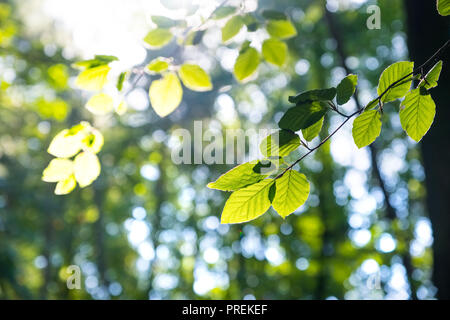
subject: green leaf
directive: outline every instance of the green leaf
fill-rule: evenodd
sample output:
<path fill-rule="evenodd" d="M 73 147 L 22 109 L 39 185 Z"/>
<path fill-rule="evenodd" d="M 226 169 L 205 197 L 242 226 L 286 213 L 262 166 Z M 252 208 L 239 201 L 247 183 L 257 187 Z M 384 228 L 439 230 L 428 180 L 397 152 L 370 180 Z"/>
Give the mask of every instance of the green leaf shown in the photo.
<path fill-rule="evenodd" d="M 159 57 L 154 59 L 146 66 L 146 70 L 153 74 L 160 73 L 167 70 L 170 65 L 170 60 L 166 58 L 162 57 Z"/>
<path fill-rule="evenodd" d="M 64 195 L 70 193 L 76 186 L 76 180 L 74 175 L 72 174 L 64 180 L 59 181 L 56 186 L 55 189 L 54 193 L 57 195 Z"/>
<path fill-rule="evenodd" d="M 384 91 L 388 89 L 390 85 L 404 77 L 413 72 L 414 62 L 402 61 L 393 64 L 386 68 L 382 73 L 380 77 L 377 92 L 380 96 Z M 404 96 L 410 89 L 412 80 L 412 76 L 405 79 L 397 84 L 393 87 L 388 90 L 381 99 L 383 103 L 393 101 Z"/>
<path fill-rule="evenodd" d="M 151 20 L 160 28 L 167 29 L 178 25 L 182 22 L 179 20 L 174 20 L 164 16 L 155 15 L 157 16 L 151 16 Z"/>
<path fill-rule="evenodd" d="M 193 31 L 191 32 L 187 35 L 185 40 L 184 43 L 186 46 L 195 45 L 199 44 L 201 41 L 205 32 L 204 30 L 199 30 L 201 31 Z"/>
<path fill-rule="evenodd" d="M 435 104 L 429 93 L 423 88 L 419 88 L 413 90 L 408 93 L 402 103 L 402 106 L 400 112 L 400 120 L 402 127 L 411 138 L 417 142 L 419 142 L 432 125 L 435 115 Z"/>
<path fill-rule="evenodd" d="M 81 141 L 83 150 L 88 151 L 95 154 L 99 152 L 104 144 L 104 140 L 103 136 L 100 131 L 94 128 L 90 127 L 89 126 L 89 130 Z"/>
<path fill-rule="evenodd" d="M 437 0 L 437 9 L 440 15 L 445 16 L 446 16 L 450 15 L 450 0 Z"/>
<path fill-rule="evenodd" d="M 212 90 L 213 86 L 210 79 L 209 75 L 199 66 L 194 64 L 183 64 L 179 70 L 179 75 L 184 85 L 188 88 L 194 91 L 207 91 Z"/>
<path fill-rule="evenodd" d="M 280 128 L 290 130 L 295 132 L 301 129 L 304 129 L 309 127 L 321 119 L 325 115 L 328 110 L 326 103 L 318 101 L 311 102 L 305 102 L 287 110 L 281 119 L 278 124 Z"/>
<path fill-rule="evenodd" d="M 269 209 L 271 204 L 269 198 L 270 189 L 274 182 L 274 179 L 264 179 L 264 180 L 233 192 L 225 204 L 221 218 L 221 223 L 240 223 L 249 221 L 255 219 L 265 213 Z"/>
<path fill-rule="evenodd" d="M 99 91 L 103 88 L 107 81 L 107 76 L 111 68 L 107 64 L 95 67 L 89 68 L 81 72 L 76 79 L 75 84 L 78 87 L 85 90 L 95 91 Z"/>
<path fill-rule="evenodd" d="M 278 11 L 272 10 L 264 10 L 262 13 L 262 15 L 265 19 L 270 20 L 287 20 L 287 16 L 283 13 Z"/>
<path fill-rule="evenodd" d="M 294 26 L 291 21 L 287 20 L 269 20 L 266 27 L 267 31 L 268 32 L 270 36 L 281 39 L 287 39 L 296 36 L 297 34 L 296 28 Z"/>
<path fill-rule="evenodd" d="M 294 170 L 288 170 L 284 175 L 276 180 L 276 188 L 274 200 L 272 202 L 272 206 L 283 219 L 304 204 L 308 197 L 310 190 L 310 185 L 306 178 L 306 176 Z"/>
<path fill-rule="evenodd" d="M 300 139 L 298 135 L 290 131 L 284 130 L 278 130 L 278 131 L 270 135 L 263 139 L 260 145 L 260 149 L 262 153 L 265 157 L 272 157 L 276 156 L 283 157 L 288 156 L 289 154 L 300 146 Z"/>
<path fill-rule="evenodd" d="M 73 172 L 73 161 L 68 159 L 60 158 L 52 159 L 46 169 L 44 169 L 42 176 L 42 181 L 49 182 L 58 182 L 67 179 Z"/>
<path fill-rule="evenodd" d="M 107 65 L 111 62 L 116 61 L 119 59 L 117 57 L 109 55 L 96 55 L 95 54 L 94 59 L 92 59 L 76 62 L 72 65 L 76 68 L 83 69 L 87 69 L 94 68 L 100 66 Z"/>
<path fill-rule="evenodd" d="M 317 136 L 318 136 L 321 130 L 323 125 L 324 117 L 321 118 L 321 119 L 312 125 L 304 129 L 302 129 L 302 134 L 305 140 L 309 142 L 310 141 L 311 141 Z"/>
<path fill-rule="evenodd" d="M 292 103 L 301 103 L 309 101 L 329 101 L 333 100 L 336 95 L 336 88 L 332 87 L 333 88 L 321 89 L 316 89 L 303 92 L 295 96 L 289 96 L 288 100 Z"/>
<path fill-rule="evenodd" d="M 220 7 L 219 7 L 213 12 L 212 19 L 219 20 L 229 16 L 230 15 L 235 13 L 237 9 L 236 7 L 230 6 L 222 6 Z"/>
<path fill-rule="evenodd" d="M 83 188 L 91 184 L 99 175 L 101 170 L 100 165 L 98 158 L 95 154 L 88 152 L 82 152 L 76 156 L 74 160 L 74 175 L 76 180 L 79 184 L 81 188 Z"/>
<path fill-rule="evenodd" d="M 222 29 L 222 42 L 225 42 L 229 40 L 239 33 L 239 32 L 244 25 L 244 20 L 241 16 L 237 15 L 228 20 L 224 27 Z"/>
<path fill-rule="evenodd" d="M 149 92 L 150 101 L 152 106 L 155 111 L 160 117 L 164 117 L 171 113 L 178 107 L 182 100 L 183 90 L 180 82 L 176 74 L 172 73 L 166 73 L 161 79 L 153 81 L 150 87 Z"/>
<path fill-rule="evenodd" d="M 235 191 L 260 181 L 266 177 L 266 175 L 263 175 L 255 171 L 254 168 L 257 163 L 255 162 L 247 162 L 235 167 L 222 175 L 214 182 L 208 183 L 207 187 L 211 189 L 215 189 L 225 191 Z"/>
<path fill-rule="evenodd" d="M 248 47 L 247 49 L 240 53 L 238 57 L 234 66 L 234 74 L 239 81 L 242 81 L 252 75 L 257 69 L 260 62 L 260 57 L 258 51 L 252 47 Z"/>
<path fill-rule="evenodd" d="M 357 83 L 357 75 L 355 75 L 351 74 L 351 75 L 346 76 L 338 85 L 336 89 L 337 91 L 337 97 L 336 97 L 338 105 L 342 105 L 348 102 L 355 91 Z"/>
<path fill-rule="evenodd" d="M 79 152 L 82 146 L 81 137 L 77 134 L 72 134 L 68 129 L 64 129 L 57 134 L 52 140 L 47 151 L 51 154 L 56 157 L 63 158 L 69 158 L 73 156 Z"/>
<path fill-rule="evenodd" d="M 88 110 L 94 114 L 99 115 L 104 115 L 112 111 L 114 107 L 114 103 L 113 98 L 109 95 L 104 93 L 100 93 L 91 97 L 88 101 L 85 106 Z"/>
<path fill-rule="evenodd" d="M 127 75 L 127 72 L 121 72 L 119 76 L 117 81 L 116 88 L 119 90 L 117 91 L 121 91 L 123 87 L 123 85 Z"/>
<path fill-rule="evenodd" d="M 168 30 L 166 29 L 156 28 L 147 33 L 147 34 L 143 40 L 152 48 L 160 48 L 164 46 L 169 43 L 172 39 L 173 37 L 172 33 Z"/>
<path fill-rule="evenodd" d="M 372 143 L 379 135 L 381 131 L 381 126 L 380 113 L 376 110 L 369 110 L 364 112 L 355 119 L 353 123 L 352 133 L 354 141 L 358 148 L 364 147 Z"/>
<path fill-rule="evenodd" d="M 424 79 L 421 80 L 418 86 L 419 87 L 425 87 L 426 89 L 430 89 L 436 87 L 438 84 L 438 82 L 442 68 L 442 61 L 438 61 L 433 67 L 427 74 Z"/>
<path fill-rule="evenodd" d="M 285 64 L 287 53 L 287 45 L 283 42 L 279 40 L 271 38 L 264 41 L 262 45 L 262 54 L 265 60 L 273 64 L 278 66 L 282 66 Z"/>

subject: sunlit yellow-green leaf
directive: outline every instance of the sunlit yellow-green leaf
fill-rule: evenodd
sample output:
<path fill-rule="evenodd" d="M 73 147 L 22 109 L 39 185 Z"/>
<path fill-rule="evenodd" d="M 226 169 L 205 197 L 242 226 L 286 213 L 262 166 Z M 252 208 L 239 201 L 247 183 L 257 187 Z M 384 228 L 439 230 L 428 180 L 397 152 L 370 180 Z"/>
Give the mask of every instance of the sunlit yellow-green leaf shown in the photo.
<path fill-rule="evenodd" d="M 278 214 L 284 218 L 304 204 L 308 197 L 310 190 L 310 186 L 305 175 L 293 170 L 288 170 L 284 175 L 276 180 L 276 188 L 274 200 L 272 202 L 272 206 L 278 213 Z"/>
<path fill-rule="evenodd" d="M 91 184 L 99 175 L 101 170 L 100 163 L 97 156 L 95 154 L 88 152 L 82 152 L 76 156 L 74 160 L 74 175 L 76 180 L 82 188 L 87 186 Z"/>
<path fill-rule="evenodd" d="M 281 39 L 285 39 L 293 37 L 297 35 L 297 33 L 296 29 L 290 20 L 269 20 L 267 24 L 267 32 L 268 32 L 270 36 Z"/>
<path fill-rule="evenodd" d="M 82 89 L 93 91 L 98 91 L 103 88 L 107 81 L 107 76 L 111 68 L 107 65 L 100 65 L 100 66 L 92 68 L 87 69 L 81 72 L 78 76 L 75 82 L 76 86 Z"/>
<path fill-rule="evenodd" d="M 402 106 L 400 110 L 400 120 L 402 127 L 411 138 L 418 143 L 430 128 L 433 122 L 435 115 L 435 104 L 429 93 L 423 88 L 418 88 L 410 91 L 402 102 Z"/>
<path fill-rule="evenodd" d="M 76 134 L 72 134 L 68 129 L 64 129 L 55 136 L 51 142 L 47 151 L 51 154 L 56 157 L 65 158 L 69 158 L 73 156 L 79 152 L 82 146 L 80 136 Z"/>
<path fill-rule="evenodd" d="M 158 57 L 150 62 L 147 66 L 146 69 L 151 73 L 160 73 L 167 70 L 170 64 L 170 61 L 166 58 L 162 57 Z"/>
<path fill-rule="evenodd" d="M 58 182 L 55 188 L 55 191 L 54 191 L 56 195 L 64 195 L 70 193 L 76 186 L 76 180 L 73 174 L 71 175 L 65 179 Z"/>
<path fill-rule="evenodd" d="M 200 66 L 193 64 L 183 64 L 179 70 L 179 75 L 184 85 L 188 88 L 194 91 L 210 91 L 213 87 L 209 76 Z"/>
<path fill-rule="evenodd" d="M 229 40 L 239 33 L 239 32 L 244 25 L 244 20 L 242 16 L 238 15 L 237 15 L 230 18 L 222 29 L 222 42 L 225 42 Z"/>
<path fill-rule="evenodd" d="M 257 50 L 251 47 L 249 47 L 241 52 L 238 57 L 235 63 L 234 68 L 234 74 L 236 78 L 240 81 L 242 81 L 249 77 L 257 70 L 260 60 L 259 54 Z"/>
<path fill-rule="evenodd" d="M 109 95 L 104 93 L 100 93 L 91 97 L 88 101 L 85 106 L 88 110 L 94 114 L 99 115 L 103 115 L 108 113 L 112 111 L 114 107 L 114 103 L 113 98 Z"/>
<path fill-rule="evenodd" d="M 233 191 L 238 190 L 249 185 L 260 181 L 266 177 L 265 175 L 255 172 L 254 168 L 257 163 L 255 162 L 246 162 L 235 167 L 222 175 L 214 182 L 208 183 L 207 187 L 211 189 L 215 189 L 225 191 Z"/>
<path fill-rule="evenodd" d="M 42 176 L 42 180 L 46 182 L 56 182 L 64 180 L 68 178 L 73 172 L 73 161 L 68 159 L 60 158 L 52 159 L 46 169 L 44 169 Z"/>
<path fill-rule="evenodd" d="M 270 189 L 274 182 L 274 179 L 264 179 L 264 180 L 233 192 L 225 204 L 221 218 L 221 223 L 240 223 L 249 221 L 255 219 L 265 213 L 269 209 L 271 204 L 269 198 Z"/>
<path fill-rule="evenodd" d="M 167 29 L 157 28 L 148 32 L 144 39 L 145 43 L 147 43 L 150 47 L 155 48 L 159 48 L 164 46 L 170 42 L 172 40 L 173 36 L 170 30 Z"/>
<path fill-rule="evenodd" d="M 386 90 L 394 83 L 399 80 L 413 72 L 414 62 L 402 61 L 393 64 L 386 68 L 382 73 L 380 77 L 377 92 L 379 96 Z M 412 80 L 412 76 L 409 76 L 388 90 L 381 99 L 384 102 L 388 102 L 393 101 L 404 96 L 410 89 Z"/>
<path fill-rule="evenodd" d="M 446 16 L 450 15 L 450 0 L 437 0 L 437 8 L 440 15 L 445 16 Z"/>
<path fill-rule="evenodd" d="M 115 111 L 118 115 L 122 115 L 125 114 L 128 109 L 128 107 L 125 101 L 122 100 L 117 106 L 115 110 Z"/>
<path fill-rule="evenodd" d="M 311 141 L 317 136 L 318 136 L 321 130 L 323 125 L 324 117 L 321 118 L 321 119 L 312 125 L 304 129 L 302 129 L 302 134 L 305 140 L 307 141 Z"/>
<path fill-rule="evenodd" d="M 352 133 L 354 141 L 358 148 L 364 147 L 372 143 L 380 135 L 381 129 L 382 124 L 380 118 L 380 113 L 376 110 L 369 110 L 364 112 L 355 119 L 353 123 Z"/>
<path fill-rule="evenodd" d="M 275 65 L 279 66 L 283 66 L 285 63 L 287 55 L 287 46 L 284 42 L 277 39 L 272 38 L 264 41 L 262 45 L 262 54 L 265 60 Z"/>
<path fill-rule="evenodd" d="M 104 143 L 104 139 L 103 136 L 100 131 L 94 128 L 90 128 L 90 130 L 85 136 L 82 141 L 83 147 L 84 150 L 93 153 L 98 153 L 101 149 Z"/>
<path fill-rule="evenodd" d="M 442 68 L 442 61 L 438 61 L 433 67 L 426 75 L 424 79 L 421 80 L 418 87 L 424 86 L 426 89 L 430 89 L 436 87 L 438 84 L 438 82 Z"/>
<path fill-rule="evenodd" d="M 278 130 L 278 131 L 270 135 L 263 139 L 260 145 L 260 149 L 262 153 L 265 157 L 284 157 L 288 155 L 300 146 L 300 139 L 298 135 L 293 132 L 285 130 Z"/>
<path fill-rule="evenodd" d="M 150 87 L 149 92 L 150 101 L 152 106 L 155 111 L 160 117 L 164 117 L 171 113 L 178 107 L 182 100 L 183 91 L 179 80 L 175 73 L 166 73 L 161 79 L 153 81 Z"/>

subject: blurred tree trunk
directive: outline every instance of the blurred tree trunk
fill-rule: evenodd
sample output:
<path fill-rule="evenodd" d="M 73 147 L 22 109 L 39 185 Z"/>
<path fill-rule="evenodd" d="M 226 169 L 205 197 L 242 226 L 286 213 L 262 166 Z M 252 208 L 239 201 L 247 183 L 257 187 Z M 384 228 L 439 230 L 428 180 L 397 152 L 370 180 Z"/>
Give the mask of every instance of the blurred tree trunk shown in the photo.
<path fill-rule="evenodd" d="M 421 143 L 423 162 L 426 176 L 427 198 L 427 204 L 433 229 L 434 242 L 433 246 L 434 256 L 433 284 L 438 288 L 437 298 L 442 299 L 450 299 L 450 171 L 450 151 L 448 144 L 450 133 L 448 122 L 450 118 L 450 110 L 447 105 L 450 98 L 450 74 L 446 62 L 448 62 L 449 53 L 448 51 L 440 58 L 444 61 L 444 68 L 437 88 L 432 89 L 432 94 L 437 106 L 435 120 L 430 130 Z M 404 1 L 407 14 L 408 40 L 408 46 L 411 59 L 418 64 L 423 62 L 449 39 L 449 18 L 440 16 L 436 9 L 436 1 Z"/>

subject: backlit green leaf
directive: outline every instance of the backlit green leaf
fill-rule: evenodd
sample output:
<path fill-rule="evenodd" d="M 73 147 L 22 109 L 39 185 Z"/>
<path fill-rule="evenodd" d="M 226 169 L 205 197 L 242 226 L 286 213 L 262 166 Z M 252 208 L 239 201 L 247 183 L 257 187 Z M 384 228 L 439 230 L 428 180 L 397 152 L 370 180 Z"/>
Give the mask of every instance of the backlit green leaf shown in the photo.
<path fill-rule="evenodd" d="M 161 79 L 153 81 L 150 87 L 149 92 L 150 101 L 152 106 L 155 111 L 160 117 L 164 117 L 171 113 L 178 107 L 182 100 L 183 91 L 179 80 L 175 73 L 167 73 Z"/>
<path fill-rule="evenodd" d="M 212 18 L 216 20 L 222 19 L 236 12 L 237 8 L 233 6 L 220 6 L 222 7 L 218 7 L 213 13 Z"/>
<path fill-rule="evenodd" d="M 239 81 L 242 81 L 249 77 L 257 70 L 260 60 L 259 54 L 257 50 L 251 47 L 249 47 L 240 53 L 238 57 L 234 66 L 234 74 Z"/>
<path fill-rule="evenodd" d="M 119 76 L 117 81 L 116 88 L 119 90 L 117 91 L 121 91 L 123 87 L 123 85 L 127 75 L 127 72 L 121 72 Z"/>
<path fill-rule="evenodd" d="M 274 200 L 272 202 L 272 206 L 283 219 L 304 204 L 308 197 L 310 190 L 310 186 L 305 175 L 293 170 L 288 170 L 284 175 L 276 180 L 276 188 Z"/>
<path fill-rule="evenodd" d="M 437 8 L 440 15 L 445 16 L 446 16 L 450 15 L 450 0 L 437 0 Z"/>
<path fill-rule="evenodd" d="M 183 64 L 179 70 L 179 75 L 184 85 L 188 88 L 194 91 L 210 91 L 213 87 L 209 76 L 200 66 L 193 64 Z"/>
<path fill-rule="evenodd" d="M 312 125 L 304 129 L 302 129 L 302 134 L 305 140 L 307 141 L 311 141 L 317 136 L 318 136 L 322 128 L 324 119 L 323 116 L 321 119 Z"/>
<path fill-rule="evenodd" d="M 427 89 L 430 89 L 437 86 L 440 75 L 442 68 L 442 61 L 438 61 L 433 67 L 427 74 L 424 79 L 421 80 L 418 86 L 419 87 L 423 86 Z"/>
<path fill-rule="evenodd" d="M 381 126 L 380 113 L 376 110 L 369 110 L 364 112 L 355 119 L 353 123 L 352 136 L 353 134 L 354 141 L 358 148 L 364 147 L 372 143 L 379 135 L 381 131 Z"/>
<path fill-rule="evenodd" d="M 262 45 L 262 54 L 265 60 L 273 64 L 278 66 L 282 66 L 285 64 L 287 53 L 287 45 L 283 42 L 279 40 L 271 38 L 264 41 Z"/>
<path fill-rule="evenodd" d="M 294 26 L 291 21 L 287 20 L 269 20 L 266 27 L 268 32 L 270 36 L 281 39 L 287 39 L 296 36 L 297 34 L 296 28 Z"/>
<path fill-rule="evenodd" d="M 172 40 L 173 36 L 170 30 L 166 29 L 157 28 L 152 30 L 148 32 L 144 39 L 144 40 L 150 47 L 155 48 L 159 48 L 164 46 L 170 42 Z"/>
<path fill-rule="evenodd" d="M 255 183 L 265 178 L 266 176 L 259 173 L 254 170 L 254 168 L 257 163 L 255 162 L 247 162 L 235 167 L 219 177 L 216 181 L 208 184 L 207 187 L 211 189 L 215 189 L 225 191 L 234 191 Z"/>
<path fill-rule="evenodd" d="M 274 179 L 265 179 L 261 181 L 239 190 L 233 192 L 225 204 L 221 218 L 221 223 L 240 223 L 249 221 L 255 219 L 265 213 L 269 209 L 271 204 L 269 198 L 270 189 L 274 182 Z"/>
<path fill-rule="evenodd" d="M 435 104 L 429 93 L 423 88 L 419 88 L 413 90 L 408 93 L 402 103 L 402 106 L 400 110 L 400 120 L 402 127 L 411 138 L 417 142 L 419 142 L 432 125 L 435 115 Z"/>
<path fill-rule="evenodd" d="M 86 109 L 87 109 L 94 114 L 99 115 L 103 115 L 108 113 L 112 111 L 114 107 L 114 102 L 112 97 L 107 94 L 103 93 L 99 93 L 91 97 L 86 104 Z"/>
<path fill-rule="evenodd" d="M 239 33 L 239 32 L 244 25 L 244 20 L 241 16 L 237 15 L 228 20 L 224 27 L 222 29 L 222 42 L 225 42 L 229 40 Z"/>
<path fill-rule="evenodd" d="M 81 188 L 85 187 L 89 185 L 99 176 L 101 168 L 100 167 L 100 163 L 97 156 L 95 154 L 88 152 L 82 152 L 76 156 L 74 160 L 74 175 L 76 180 L 79 184 Z"/>
<path fill-rule="evenodd" d="M 411 73 L 413 72 L 414 62 L 402 61 L 393 64 L 386 68 L 382 73 L 380 77 L 377 92 L 379 96 L 392 85 L 392 84 Z M 404 96 L 410 89 L 412 80 L 412 76 L 408 76 L 405 80 L 403 80 L 390 89 L 385 93 L 381 99 L 384 102 L 388 102 L 393 101 Z"/>
<path fill-rule="evenodd" d="M 332 87 L 333 88 L 321 89 L 316 89 L 303 92 L 295 96 L 289 96 L 288 100 L 292 103 L 301 103 L 309 101 L 329 101 L 333 100 L 336 95 L 336 88 Z"/>
<path fill-rule="evenodd" d="M 73 156 L 79 152 L 82 146 L 81 139 L 80 135 L 76 134 L 72 134 L 68 129 L 64 129 L 57 134 L 52 140 L 47 151 L 51 154 L 56 157 L 65 158 L 69 158 Z"/>
<path fill-rule="evenodd" d="M 151 73 L 160 73 L 167 70 L 170 64 L 170 60 L 166 58 L 162 57 L 159 57 L 154 59 L 146 66 L 146 70 L 150 72 Z"/>
<path fill-rule="evenodd" d="M 357 83 L 357 75 L 355 75 L 351 74 L 351 75 L 346 76 L 338 85 L 336 89 L 337 90 L 337 94 L 336 98 L 338 105 L 342 105 L 348 102 L 355 91 Z"/>
<path fill-rule="evenodd" d="M 43 172 L 42 176 L 42 180 L 46 182 L 56 182 L 64 180 L 68 178 L 73 172 L 73 161 L 68 159 L 57 158 L 50 161 L 49 165 L 47 167 Z"/>
<path fill-rule="evenodd" d="M 64 195 L 70 193 L 76 186 L 76 180 L 74 175 L 73 174 L 71 175 L 65 179 L 58 182 L 55 188 L 55 191 L 54 191 L 56 195 Z"/>
<path fill-rule="evenodd" d="M 96 67 L 87 69 L 81 72 L 76 79 L 75 84 L 79 88 L 92 91 L 98 91 L 103 88 L 107 81 L 107 76 L 111 68 L 107 64 Z"/>
<path fill-rule="evenodd" d="M 289 109 L 282 117 L 278 124 L 280 128 L 290 130 L 295 132 L 301 129 L 304 129 L 309 127 L 321 119 L 325 115 L 328 110 L 326 103 L 319 101 L 314 101 L 312 102 L 305 102 L 294 107 Z"/>
<path fill-rule="evenodd" d="M 298 135 L 290 131 L 284 130 L 278 130 L 278 131 L 270 135 L 263 139 L 260 145 L 260 149 L 262 153 L 265 157 L 270 157 L 277 156 L 284 157 L 288 155 L 300 146 L 300 139 Z"/>

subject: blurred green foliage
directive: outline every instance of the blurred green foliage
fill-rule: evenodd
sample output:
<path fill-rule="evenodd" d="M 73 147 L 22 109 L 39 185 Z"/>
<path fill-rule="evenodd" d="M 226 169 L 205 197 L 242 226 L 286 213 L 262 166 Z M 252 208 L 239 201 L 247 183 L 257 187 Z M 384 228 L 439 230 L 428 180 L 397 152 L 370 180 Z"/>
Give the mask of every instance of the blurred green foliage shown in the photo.
<path fill-rule="evenodd" d="M 302 170 L 311 179 L 311 195 L 301 210 L 283 220 L 272 212 L 246 225 L 219 225 L 219 218 L 226 196 L 204 186 L 230 168 L 225 165 L 175 165 L 170 160 L 169 134 L 178 127 L 192 129 L 193 120 L 203 120 L 207 125 L 248 129 L 264 124 L 274 125 L 288 105 L 287 97 L 300 91 L 333 85 L 344 76 L 336 50 L 336 45 L 324 20 L 324 4 L 320 1 L 259 1 L 259 7 L 288 12 L 299 35 L 286 40 L 289 54 L 281 72 L 278 67 L 262 65 L 257 79 L 244 85 L 235 83 L 231 75 L 218 66 L 213 71 L 214 90 L 205 93 L 185 92 L 181 106 L 168 118 L 160 119 L 149 109 L 142 111 L 132 110 L 114 119 L 113 124 L 97 124 L 105 138 L 105 145 L 99 155 L 103 172 L 92 186 L 61 197 L 53 194 L 53 187 L 41 181 L 41 173 L 52 157 L 45 151 L 56 133 L 83 120 L 94 121 L 93 116 L 82 107 L 87 99 L 70 85 L 77 72 L 69 67 L 74 62 L 64 59 L 61 47 L 49 55 L 42 40 L 29 36 L 17 12 L 21 2 L 0 2 L 0 298 L 98 299 L 199 298 L 228 299 L 256 298 L 261 299 L 387 298 L 434 297 L 434 288 L 431 281 L 432 252 L 429 242 L 422 245 L 416 231 L 418 226 L 428 226 L 424 204 L 423 171 L 417 146 L 405 140 L 399 123 L 393 118 L 398 102 L 385 106 L 383 134 L 376 141 L 382 160 L 395 162 L 398 169 L 385 169 L 387 187 L 392 196 L 397 218 L 392 220 L 387 217 L 383 196 L 368 163 L 333 161 L 332 146 L 329 142 L 302 165 Z M 381 71 L 388 65 L 406 56 L 402 1 L 379 1 L 382 13 L 382 30 L 369 30 L 365 28 L 367 4 L 336 11 L 349 62 L 357 73 L 364 90 L 373 95 Z M 80 265 L 82 272 L 82 290 L 67 290 L 68 265 Z M 236 116 L 234 123 L 221 122 L 219 97 L 232 99 Z M 401 256 L 412 251 L 412 272 L 408 278 Z M 371 287 L 367 284 L 380 269 L 380 287 Z M 367 213 L 360 209 L 364 199 L 375 203 Z M 156 54 L 149 52 L 146 63 L 172 49 L 164 49 Z M 379 245 L 390 238 L 395 244 L 391 251 Z M 334 120 L 326 117 L 322 136 Z M 361 180 L 361 186 L 351 185 L 352 177 Z M 420 250 L 411 251 L 410 245 L 416 242 Z M 232 82 L 231 91 L 223 90 Z M 344 144 L 336 146 L 346 152 Z M 200 49 L 207 50 L 201 42 Z"/>

